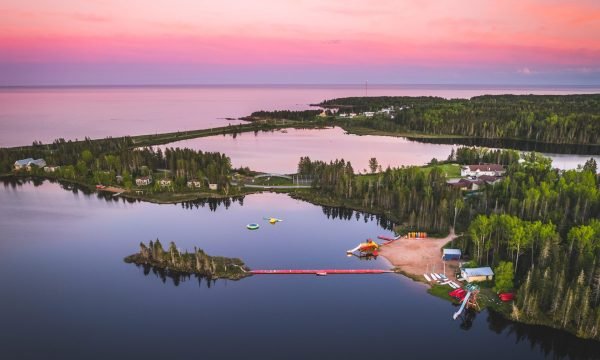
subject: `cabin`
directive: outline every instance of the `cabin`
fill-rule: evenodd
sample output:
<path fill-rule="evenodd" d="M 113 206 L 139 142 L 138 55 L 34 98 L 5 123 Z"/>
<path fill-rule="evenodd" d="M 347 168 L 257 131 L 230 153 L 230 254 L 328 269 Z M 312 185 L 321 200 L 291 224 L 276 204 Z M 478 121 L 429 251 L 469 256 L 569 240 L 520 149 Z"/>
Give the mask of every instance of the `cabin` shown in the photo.
<path fill-rule="evenodd" d="M 482 281 L 493 280 L 494 273 L 490 267 L 482 267 L 478 268 L 461 268 L 461 277 L 465 279 L 468 282 L 478 282 Z"/>
<path fill-rule="evenodd" d="M 486 183 L 491 185 L 495 185 L 501 181 L 502 181 L 503 178 L 500 176 L 495 176 L 483 175 L 478 178 L 478 179 Z"/>
<path fill-rule="evenodd" d="M 14 169 L 16 170 L 20 170 L 25 169 L 29 171 L 31 170 L 31 166 L 34 165 L 40 168 L 46 167 L 46 163 L 44 159 L 38 159 L 34 160 L 33 158 L 28 158 L 24 159 L 15 161 L 14 165 Z"/>
<path fill-rule="evenodd" d="M 209 185 L 209 189 L 212 190 L 218 190 L 218 184 L 214 183 L 210 183 Z"/>
<path fill-rule="evenodd" d="M 187 181 L 187 187 L 190 188 L 201 188 L 202 186 L 202 185 L 201 181 L 194 179 Z"/>
<path fill-rule="evenodd" d="M 384 114 L 389 116 L 394 110 L 393 105 L 392 107 L 386 108 L 384 108 L 378 111 L 378 113 Z"/>
<path fill-rule="evenodd" d="M 466 165 L 461 168 L 461 176 L 465 177 L 466 176 L 470 176 L 479 177 L 483 175 L 494 176 L 494 177 L 503 176 L 506 171 L 502 165 L 496 164 L 483 164 L 481 165 Z"/>
<path fill-rule="evenodd" d="M 45 166 L 44 169 L 45 172 L 48 172 L 53 173 L 59 170 L 60 168 L 60 166 Z"/>
<path fill-rule="evenodd" d="M 163 179 L 159 180 L 159 185 L 162 187 L 170 187 L 172 185 L 172 181 L 169 179 Z"/>
<path fill-rule="evenodd" d="M 484 182 L 480 179 L 451 179 L 447 181 L 447 185 L 453 187 L 458 188 L 462 190 L 470 190 L 474 191 L 479 190 L 480 187 L 483 186 Z"/>
<path fill-rule="evenodd" d="M 151 184 L 152 182 L 152 177 L 148 176 L 144 176 L 146 177 L 141 177 L 136 179 L 135 181 L 137 186 L 146 186 Z"/>
<path fill-rule="evenodd" d="M 443 249 L 443 251 L 442 260 L 446 261 L 451 260 L 460 260 L 462 254 L 460 249 Z"/>

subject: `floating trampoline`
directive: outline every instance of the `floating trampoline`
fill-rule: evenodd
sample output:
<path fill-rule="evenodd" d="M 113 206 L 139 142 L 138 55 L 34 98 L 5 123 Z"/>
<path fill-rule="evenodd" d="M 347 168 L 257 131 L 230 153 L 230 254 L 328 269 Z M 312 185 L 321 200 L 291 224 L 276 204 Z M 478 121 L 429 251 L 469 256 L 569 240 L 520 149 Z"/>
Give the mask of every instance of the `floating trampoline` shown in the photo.
<path fill-rule="evenodd" d="M 247 229 L 252 230 L 256 230 L 260 228 L 259 224 L 253 223 L 246 225 Z"/>

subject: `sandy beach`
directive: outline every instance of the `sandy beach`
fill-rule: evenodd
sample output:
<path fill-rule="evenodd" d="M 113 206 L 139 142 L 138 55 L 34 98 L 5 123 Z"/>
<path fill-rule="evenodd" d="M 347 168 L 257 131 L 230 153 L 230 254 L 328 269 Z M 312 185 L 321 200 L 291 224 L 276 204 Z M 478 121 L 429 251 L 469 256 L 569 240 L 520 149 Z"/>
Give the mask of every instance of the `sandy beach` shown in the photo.
<path fill-rule="evenodd" d="M 379 251 L 381 256 L 385 257 L 392 265 L 396 267 L 402 272 L 419 281 L 426 282 L 422 274 L 434 272 L 439 273 L 444 272 L 444 263 L 441 259 L 441 249 L 444 245 L 453 240 L 456 236 L 453 231 L 445 238 L 426 238 L 422 239 L 406 238 L 402 238 L 381 246 Z M 455 279 L 454 274 L 458 266 L 458 261 L 446 261 L 445 274 L 451 279 Z"/>

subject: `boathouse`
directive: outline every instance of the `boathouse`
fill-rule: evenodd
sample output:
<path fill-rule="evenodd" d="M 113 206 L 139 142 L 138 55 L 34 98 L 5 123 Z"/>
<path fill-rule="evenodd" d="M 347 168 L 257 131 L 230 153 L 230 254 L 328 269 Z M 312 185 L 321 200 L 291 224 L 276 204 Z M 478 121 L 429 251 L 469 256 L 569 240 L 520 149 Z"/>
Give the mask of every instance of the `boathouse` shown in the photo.
<path fill-rule="evenodd" d="M 460 249 L 443 249 L 443 251 L 442 260 L 446 261 L 451 260 L 458 260 L 460 259 L 462 254 Z"/>
<path fill-rule="evenodd" d="M 468 282 L 476 282 L 489 280 L 493 280 L 494 273 L 490 267 L 481 267 L 477 268 L 461 268 L 461 277 L 463 278 Z"/>

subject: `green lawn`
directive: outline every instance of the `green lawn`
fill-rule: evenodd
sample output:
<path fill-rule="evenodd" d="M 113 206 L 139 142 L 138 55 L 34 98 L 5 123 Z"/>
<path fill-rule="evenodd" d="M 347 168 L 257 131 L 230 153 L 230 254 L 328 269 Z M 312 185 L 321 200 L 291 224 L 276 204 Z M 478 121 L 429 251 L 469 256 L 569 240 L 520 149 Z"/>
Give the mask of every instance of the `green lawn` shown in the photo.
<path fill-rule="evenodd" d="M 460 177 L 460 165 L 453 163 L 448 163 L 446 164 L 434 165 L 441 168 L 445 173 L 447 178 L 456 178 Z M 372 180 L 376 180 L 378 174 L 372 174 L 361 174 L 361 179 L 365 181 Z M 434 166 L 429 165 L 427 166 L 421 166 L 421 170 L 428 174 Z"/>
<path fill-rule="evenodd" d="M 448 163 L 450 164 L 446 164 L 436 165 L 436 166 L 441 168 L 445 173 L 447 178 L 456 178 L 460 177 L 460 165 L 452 163 Z M 422 169 L 428 173 L 435 166 L 426 166 L 422 168 Z"/>

